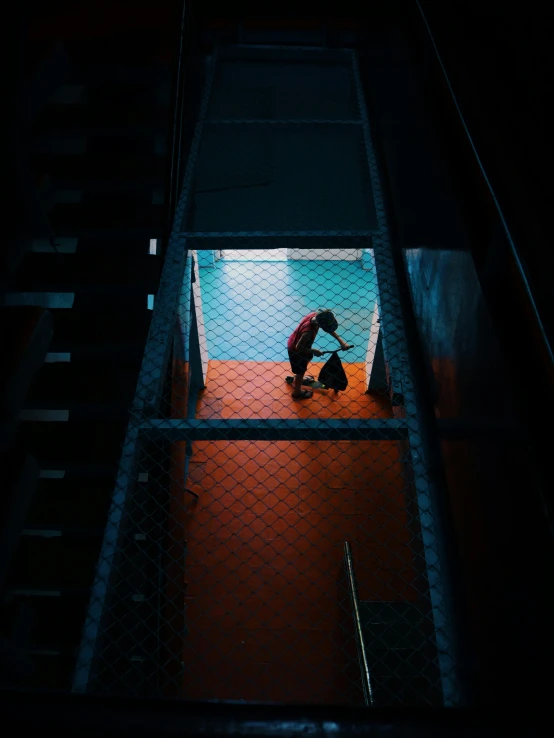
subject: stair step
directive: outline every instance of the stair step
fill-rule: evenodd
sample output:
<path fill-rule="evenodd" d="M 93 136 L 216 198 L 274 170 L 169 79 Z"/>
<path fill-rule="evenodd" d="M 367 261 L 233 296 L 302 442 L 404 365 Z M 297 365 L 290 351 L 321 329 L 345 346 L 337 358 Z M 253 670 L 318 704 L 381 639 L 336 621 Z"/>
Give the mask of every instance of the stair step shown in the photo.
<path fill-rule="evenodd" d="M 159 256 L 152 256 L 145 253 L 132 259 L 124 258 L 116 252 L 102 260 L 93 254 L 82 254 L 30 253 L 25 255 L 15 276 L 15 289 L 23 292 L 32 291 L 75 292 L 88 290 L 97 293 L 111 291 L 120 294 L 154 294 L 157 290 L 161 265 Z"/>
<path fill-rule="evenodd" d="M 150 251 L 151 239 L 146 238 L 138 239 L 107 239 L 79 238 L 77 242 L 76 252 L 84 254 L 92 254 L 99 258 L 104 258 L 106 254 L 117 255 L 124 255 L 129 259 L 134 259 L 138 257 L 146 255 L 151 256 Z"/>
<path fill-rule="evenodd" d="M 17 548 L 21 532 L 24 526 L 38 486 L 40 470 L 37 461 L 29 455 L 22 438 L 16 433 L 15 424 L 7 431 L 7 424 L 3 423 L 2 444 L 0 451 L 0 467 L 2 471 L 2 489 L 0 497 L 0 533 L 1 541 L 0 564 L 0 591 L 4 591 L 5 577 L 11 565 L 13 555 Z"/>
<path fill-rule="evenodd" d="M 104 80 L 101 84 L 95 85 L 88 84 L 86 88 L 87 92 L 86 103 L 90 109 L 106 108 L 115 109 L 117 115 L 121 114 L 125 107 L 140 111 L 140 114 L 155 115 L 158 88 L 165 87 L 162 79 L 156 85 L 146 84 L 140 81 L 130 81 L 121 83 L 114 79 L 112 80 Z M 123 120 L 128 120 L 126 115 Z"/>
<path fill-rule="evenodd" d="M 118 156 L 122 155 L 145 156 L 155 156 L 166 155 L 167 147 L 167 136 L 160 134 L 149 137 L 139 138 L 122 135 L 118 136 L 108 136 L 98 135 L 85 137 L 86 145 L 83 151 L 74 152 L 78 154 L 85 153 L 91 156 L 101 155 L 102 156 Z"/>
<path fill-rule="evenodd" d="M 21 433 L 30 451 L 37 461 L 41 469 L 64 469 L 69 471 L 77 469 L 94 468 L 109 469 L 115 474 L 120 457 L 122 444 L 126 428 L 126 422 L 112 422 L 104 420 L 93 421 L 77 420 L 70 420 L 65 422 L 39 421 L 26 421 L 21 424 Z"/>
<path fill-rule="evenodd" d="M 71 527 L 84 527 L 88 525 L 94 528 L 101 528 L 105 526 L 108 512 L 115 484 L 114 478 L 109 476 L 93 477 L 67 475 L 60 479 L 52 479 L 40 478 L 37 489 L 27 517 L 27 525 L 40 526 L 38 525 L 51 526 L 58 525 L 62 528 Z"/>
<path fill-rule="evenodd" d="M 110 35 L 105 32 L 105 21 L 101 16 L 97 17 L 103 28 L 101 33 L 91 34 L 90 38 L 82 36 L 74 39 L 67 37 L 64 41 L 73 68 L 79 70 L 84 67 L 93 69 L 101 65 L 109 67 L 129 67 L 130 59 L 134 68 L 141 69 L 153 67 L 161 61 L 160 53 L 168 34 L 160 32 L 152 26 L 161 19 L 161 15 L 150 13 L 149 27 L 141 31 L 129 27 L 129 18 L 124 22 L 127 27 L 125 32 L 119 31 L 115 32 L 112 3 L 110 9 Z M 173 21 L 176 13 L 172 13 Z M 131 14 L 135 14 L 134 7 Z M 170 18 L 165 19 L 166 24 Z"/>
<path fill-rule="evenodd" d="M 22 536 L 9 577 L 8 587 L 12 589 L 63 590 L 64 588 L 77 589 L 91 587 L 102 540 L 101 537 L 64 536 L 56 537 L 44 537 Z"/>
<path fill-rule="evenodd" d="M 131 137 L 149 136 L 167 131 L 169 119 L 169 107 L 157 104 L 142 105 L 123 103 L 115 104 L 78 104 L 74 105 L 54 104 L 48 105 L 35 121 L 35 129 L 43 135 L 48 132 L 57 133 L 76 133 L 106 135 L 118 134 L 122 133 Z"/>
<path fill-rule="evenodd" d="M 38 154 L 32 158 L 35 171 L 42 172 L 50 175 L 56 187 L 79 187 L 84 190 L 116 191 L 121 188 L 141 190 L 148 188 L 163 188 L 165 177 L 166 157 L 149 154 L 105 154 L 91 155 L 86 153 L 81 155 L 58 156 L 46 154 Z"/>
<path fill-rule="evenodd" d="M 102 363 L 80 362 L 71 361 L 67 362 L 44 364 L 35 377 L 26 396 L 25 407 L 29 409 L 69 409 L 72 414 L 80 409 L 93 405 L 91 409 L 114 406 L 122 411 L 126 410 L 132 402 L 136 388 L 138 369 L 137 364 L 120 368 L 116 365 L 106 365 Z"/>
<path fill-rule="evenodd" d="M 110 205 L 103 204 L 59 204 L 54 206 L 48 215 L 54 233 L 58 236 L 82 236 L 95 237 L 104 236 L 109 237 L 124 234 L 130 238 L 138 238 L 145 237 L 152 238 L 159 237 L 163 231 L 164 215 L 164 206 L 158 205 L 151 205 L 145 208 L 140 202 L 135 205 L 123 205 L 115 202 Z"/>
<path fill-rule="evenodd" d="M 142 111 L 146 105 L 152 110 L 157 110 L 166 115 L 166 121 L 169 114 L 172 92 L 172 81 L 171 70 L 168 70 L 167 76 L 149 84 L 144 82 L 127 82 L 107 81 L 101 84 L 88 84 L 86 88 L 86 97 L 83 101 L 94 107 L 100 105 L 121 106 L 125 103 L 131 108 L 138 108 Z"/>
<path fill-rule="evenodd" d="M 26 527 L 22 531 L 22 536 L 34 538 L 52 538 L 68 536 L 84 538 L 88 537 L 97 538 L 101 537 L 104 532 L 104 528 L 99 526 L 97 527 L 88 527 L 69 525 L 61 526 L 57 523 L 47 524 L 49 525 L 26 523 Z"/>
<path fill-rule="evenodd" d="M 48 100 L 48 105 L 69 105 L 84 104 L 88 100 L 85 86 L 82 84 L 69 83 L 64 82 L 53 94 Z"/>
<path fill-rule="evenodd" d="M 146 309 L 146 301 L 142 300 L 142 309 L 135 308 L 125 309 L 124 305 L 119 311 L 102 308 L 102 300 L 98 300 L 98 310 L 62 309 L 50 309 L 53 320 L 53 334 L 50 351 L 63 353 L 68 352 L 73 355 L 118 354 L 133 358 L 139 363 L 144 353 L 144 348 L 150 324 L 152 313 Z"/>
<path fill-rule="evenodd" d="M 31 141 L 31 159 L 35 156 L 58 156 L 63 157 L 68 156 L 83 155 L 90 149 L 90 145 L 85 134 L 78 133 L 71 135 L 62 133 L 58 135 L 50 134 L 45 134 L 35 135 Z M 128 139 L 135 142 L 139 139 Z M 141 142 L 142 146 L 145 143 Z"/>
<path fill-rule="evenodd" d="M 38 160 L 42 157 L 62 157 L 106 155 L 165 155 L 167 147 L 167 136 L 161 134 L 144 137 L 135 137 L 122 135 L 86 135 L 82 133 L 69 134 L 62 132 L 58 134 L 44 133 L 35 135 L 31 142 L 31 160 Z"/>
<path fill-rule="evenodd" d="M 105 259 L 109 256 L 124 257 L 129 260 L 134 260 L 145 255 L 151 256 L 151 238 L 134 239 L 78 238 L 65 238 L 55 237 L 53 240 L 55 247 L 50 239 L 36 239 L 32 242 L 30 252 L 35 253 L 45 253 L 52 254 L 56 253 L 93 255 L 98 259 Z M 159 240 L 157 246 L 161 246 Z M 161 247 L 156 250 L 161 251 Z"/>
<path fill-rule="evenodd" d="M 71 690 L 73 676 L 76 660 L 76 655 L 70 652 L 63 652 L 59 654 L 39 653 L 31 653 L 30 656 L 35 668 L 35 673 L 31 676 L 27 677 L 20 686 L 32 689 L 45 689 L 67 692 Z"/>
<path fill-rule="evenodd" d="M 72 594 L 62 594 L 56 597 L 29 596 L 17 598 L 20 603 L 25 605 L 26 609 L 29 613 L 30 623 L 27 646 L 31 651 L 50 650 L 66 651 L 78 648 L 81 638 L 83 625 L 89 600 L 87 596 Z"/>
<path fill-rule="evenodd" d="M 154 60 L 149 63 L 132 65 L 121 63 L 107 63 L 92 61 L 90 57 L 80 59 L 72 58 L 72 67 L 69 78 L 72 83 L 83 83 L 87 85 L 124 84 L 157 85 L 171 78 L 171 70 L 169 66 L 161 61 Z"/>
<path fill-rule="evenodd" d="M 3 354 L 0 369 L 0 412 L 4 415 L 13 416 L 20 410 L 33 378 L 41 366 L 51 343 L 53 333 L 52 318 L 48 311 L 39 307 L 27 306 L 5 307 L 0 310 L 0 342 Z"/>
<path fill-rule="evenodd" d="M 1 636 L 10 639 L 17 648 L 24 648 L 28 640 L 28 635 L 33 622 L 33 611 L 24 600 L 24 598 L 15 598 L 9 599 L 5 596 L 0 605 L 0 632 Z"/>
<path fill-rule="evenodd" d="M 146 301 L 143 295 L 130 295 L 122 296 L 109 293 L 105 294 L 95 294 L 91 292 L 81 292 L 75 294 L 74 308 L 85 313 L 97 313 L 100 315 L 108 313 L 126 313 L 131 316 L 134 314 L 137 318 L 145 312 L 145 305 Z"/>

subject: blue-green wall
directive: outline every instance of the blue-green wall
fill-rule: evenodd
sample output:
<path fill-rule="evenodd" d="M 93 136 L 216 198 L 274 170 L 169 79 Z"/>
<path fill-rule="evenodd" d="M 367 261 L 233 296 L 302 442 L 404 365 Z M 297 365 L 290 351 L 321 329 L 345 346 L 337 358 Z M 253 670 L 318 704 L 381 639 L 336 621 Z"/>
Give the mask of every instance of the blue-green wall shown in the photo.
<path fill-rule="evenodd" d="M 376 297 L 376 288 L 373 272 L 364 270 L 359 262 L 301 262 L 297 261 L 277 262 L 228 262 L 218 259 L 213 268 L 201 270 L 201 282 L 209 358 L 219 360 L 287 361 L 286 340 L 301 318 L 312 309 L 329 308 L 334 311 L 339 322 L 338 334 L 357 347 L 346 355 L 349 361 L 365 362 L 371 319 Z M 334 339 L 321 332 L 315 345 L 322 350 L 338 347 Z"/>

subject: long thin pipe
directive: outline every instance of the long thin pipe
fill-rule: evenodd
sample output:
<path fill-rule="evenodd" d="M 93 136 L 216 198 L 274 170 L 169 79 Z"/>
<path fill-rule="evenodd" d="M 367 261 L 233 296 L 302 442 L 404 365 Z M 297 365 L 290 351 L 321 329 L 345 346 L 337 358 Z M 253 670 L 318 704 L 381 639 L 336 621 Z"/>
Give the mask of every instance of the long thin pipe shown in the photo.
<path fill-rule="evenodd" d="M 355 628 L 362 682 L 365 703 L 367 707 L 374 707 L 375 705 L 371 682 L 369 665 L 366 652 L 360 617 L 358 596 L 351 550 L 349 542 L 344 542 L 345 559 L 349 588 L 353 611 L 354 624 Z"/>

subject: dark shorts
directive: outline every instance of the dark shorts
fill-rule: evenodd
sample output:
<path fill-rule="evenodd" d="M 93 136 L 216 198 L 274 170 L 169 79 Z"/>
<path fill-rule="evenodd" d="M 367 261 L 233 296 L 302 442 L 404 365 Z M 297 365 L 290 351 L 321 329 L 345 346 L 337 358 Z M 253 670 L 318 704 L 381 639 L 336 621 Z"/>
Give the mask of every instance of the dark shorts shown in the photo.
<path fill-rule="evenodd" d="M 289 350 L 288 351 L 291 368 L 293 374 L 303 374 L 306 372 L 310 359 L 297 353 Z"/>

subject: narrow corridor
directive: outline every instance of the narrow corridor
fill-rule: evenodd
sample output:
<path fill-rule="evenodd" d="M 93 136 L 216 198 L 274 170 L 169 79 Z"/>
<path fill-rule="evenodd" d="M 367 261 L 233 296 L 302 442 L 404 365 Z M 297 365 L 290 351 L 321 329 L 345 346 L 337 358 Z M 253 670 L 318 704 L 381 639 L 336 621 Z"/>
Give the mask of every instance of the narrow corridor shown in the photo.
<path fill-rule="evenodd" d="M 195 262 L 192 306 L 182 306 L 184 322 L 196 348 L 173 369 L 172 417 L 205 419 L 392 418 L 400 410 L 382 397 L 366 394 L 371 351 L 376 352 L 378 283 L 371 235 L 384 225 L 374 203 L 376 180 L 370 171 L 352 60 L 348 52 L 279 51 L 227 47 L 220 50 L 191 189 L 191 204 L 181 223 Z M 342 569 L 344 541 L 352 543 L 360 600 L 366 602 L 413 603 L 426 585 L 421 579 L 421 552 L 414 553 L 413 487 L 404 456 L 408 451 L 403 442 L 386 440 L 268 441 L 202 440 L 172 443 L 170 549 L 174 552 L 167 585 L 171 639 L 170 655 L 182 651 L 182 696 L 186 698 L 309 703 L 363 704 L 350 601 Z M 355 347 L 341 356 L 350 381 L 346 392 L 315 390 L 312 400 L 296 402 L 285 379 L 291 370 L 286 354 L 286 340 L 302 316 L 320 307 L 336 311 L 340 335 Z M 217 256 L 231 249 L 256 251 L 265 248 L 287 250 L 286 261 L 231 261 Z M 321 331 L 316 346 L 322 351 L 337 347 L 335 340 Z M 182 400 L 190 388 L 193 400 L 184 408 Z M 204 386 L 194 412 L 194 396 L 199 386 Z M 321 365 L 311 364 L 310 371 L 316 376 Z M 196 374 L 194 386 L 188 384 L 189 374 Z"/>

